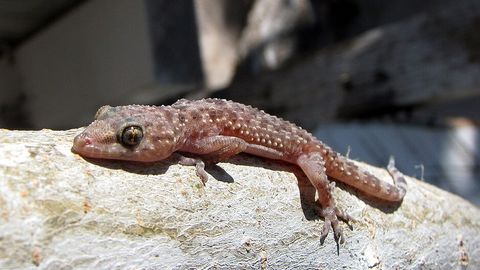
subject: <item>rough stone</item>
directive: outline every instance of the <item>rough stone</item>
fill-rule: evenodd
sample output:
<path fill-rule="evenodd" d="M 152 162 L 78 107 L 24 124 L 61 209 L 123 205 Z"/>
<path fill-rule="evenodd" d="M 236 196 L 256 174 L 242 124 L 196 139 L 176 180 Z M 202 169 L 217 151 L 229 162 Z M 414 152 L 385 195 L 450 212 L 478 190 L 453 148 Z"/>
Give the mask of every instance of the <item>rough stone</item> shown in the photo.
<path fill-rule="evenodd" d="M 335 192 L 338 205 L 357 219 L 350 229 L 342 223 L 347 242 L 337 248 L 331 233 L 323 246 L 318 242 L 323 221 L 315 217 L 307 202 L 312 200 L 313 189 L 293 166 L 243 155 L 231 159 L 207 170 L 211 177 L 204 188 L 195 174 L 194 168 L 172 164 L 169 160 L 148 165 L 125 162 L 85 160 L 70 151 L 73 138 L 80 129 L 63 131 L 18 131 L 0 130 L 0 269 L 111 269 L 115 268 L 156 269 L 216 268 L 221 269 L 256 268 L 289 269 L 456 269 L 480 267 L 480 210 L 462 199 L 418 180 L 408 178 L 408 192 L 402 204 L 389 204 L 374 200 L 350 188 L 340 185 Z M 368 170 L 386 181 L 391 181 L 385 170 L 358 163 L 360 167 Z"/>

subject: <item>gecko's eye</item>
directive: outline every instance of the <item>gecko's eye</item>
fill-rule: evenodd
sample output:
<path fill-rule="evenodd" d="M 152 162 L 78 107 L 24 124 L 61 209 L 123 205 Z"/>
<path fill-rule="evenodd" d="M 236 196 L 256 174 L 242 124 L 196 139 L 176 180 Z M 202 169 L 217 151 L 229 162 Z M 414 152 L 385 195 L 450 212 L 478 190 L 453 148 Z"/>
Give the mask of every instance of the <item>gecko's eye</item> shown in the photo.
<path fill-rule="evenodd" d="M 130 147 L 138 145 L 143 138 L 143 131 L 141 127 L 137 126 L 126 126 L 122 131 L 120 136 L 119 137 L 119 141 L 123 146 Z"/>

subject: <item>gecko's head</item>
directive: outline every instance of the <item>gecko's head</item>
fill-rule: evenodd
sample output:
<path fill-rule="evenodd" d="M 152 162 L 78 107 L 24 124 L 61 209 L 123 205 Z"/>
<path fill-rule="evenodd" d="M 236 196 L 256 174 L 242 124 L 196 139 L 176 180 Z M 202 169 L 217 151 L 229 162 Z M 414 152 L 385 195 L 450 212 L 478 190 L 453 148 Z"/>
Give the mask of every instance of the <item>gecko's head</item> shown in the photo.
<path fill-rule="evenodd" d="M 74 138 L 72 151 L 86 157 L 93 158 L 127 160 L 147 162 L 162 160 L 167 157 L 173 152 L 174 144 L 173 132 L 169 131 L 167 126 L 159 127 L 157 123 L 161 123 L 160 119 L 162 115 L 158 115 L 154 112 L 153 107 L 133 105 L 116 107 L 104 106 L 99 109 L 95 116 L 95 121 L 90 124 L 85 130 Z"/>

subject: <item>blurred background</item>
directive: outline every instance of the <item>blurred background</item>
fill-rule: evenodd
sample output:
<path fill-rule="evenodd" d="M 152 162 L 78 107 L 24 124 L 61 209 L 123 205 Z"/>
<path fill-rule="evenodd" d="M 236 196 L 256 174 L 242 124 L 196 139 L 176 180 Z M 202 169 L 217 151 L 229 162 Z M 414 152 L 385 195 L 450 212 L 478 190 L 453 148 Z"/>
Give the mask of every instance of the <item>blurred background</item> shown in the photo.
<path fill-rule="evenodd" d="M 216 97 L 229 99 L 254 106 L 303 126 L 338 151 L 352 158 L 385 167 L 389 155 L 395 156 L 400 171 L 456 193 L 480 206 L 480 153 L 479 149 L 480 89 L 480 1 L 470 0 L 389 0 L 176 0 L 0 0 L 0 128 L 15 129 L 68 129 L 87 125 L 100 105 L 145 104 L 170 104 L 180 98 Z"/>

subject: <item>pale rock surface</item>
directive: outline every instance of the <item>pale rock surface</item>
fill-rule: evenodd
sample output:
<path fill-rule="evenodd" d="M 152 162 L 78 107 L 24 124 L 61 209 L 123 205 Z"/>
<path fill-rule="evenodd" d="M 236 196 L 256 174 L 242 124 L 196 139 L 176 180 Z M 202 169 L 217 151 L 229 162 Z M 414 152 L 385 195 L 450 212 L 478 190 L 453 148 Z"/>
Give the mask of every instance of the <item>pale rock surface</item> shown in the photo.
<path fill-rule="evenodd" d="M 176 165 L 167 160 L 150 166 L 115 161 L 90 162 L 70 152 L 70 147 L 77 130 L 62 131 L 16 131 L 0 130 L 0 269 L 235 269 L 242 268 L 299 269 L 480 269 L 480 211 L 465 200 L 415 179 L 408 178 L 408 192 L 402 204 L 394 205 L 373 200 L 352 189 L 342 186 L 335 191 L 338 205 L 357 219 L 352 230 L 342 223 L 347 241 L 338 250 L 331 233 L 323 246 L 318 242 L 323 221 L 314 217 L 311 207 L 302 207 L 300 189 L 305 202 L 311 200 L 312 190 L 301 176 L 297 179 L 295 167 L 245 155 L 241 155 L 207 170 L 211 177 L 204 188 L 195 174 L 194 168 Z M 390 182 L 387 171 L 358 163 L 359 166 Z"/>

